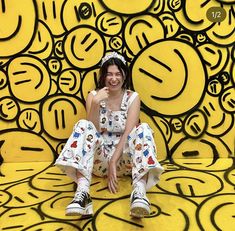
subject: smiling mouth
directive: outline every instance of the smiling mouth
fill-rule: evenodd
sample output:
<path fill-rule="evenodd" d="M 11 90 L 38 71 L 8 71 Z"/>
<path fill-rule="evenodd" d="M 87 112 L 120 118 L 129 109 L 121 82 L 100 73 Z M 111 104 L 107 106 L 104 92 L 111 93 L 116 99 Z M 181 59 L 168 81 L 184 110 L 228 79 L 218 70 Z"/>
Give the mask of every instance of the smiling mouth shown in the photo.
<path fill-rule="evenodd" d="M 116 84 L 112 83 L 109 83 L 109 84 L 111 87 L 115 87 L 119 85 L 119 83 L 114 83 Z"/>
<path fill-rule="evenodd" d="M 9 40 L 14 37 L 16 36 L 16 35 L 19 31 L 21 27 L 22 23 L 22 18 L 20 15 L 18 19 L 18 24 L 16 28 L 12 34 L 6 37 L 2 38 L 0 38 L 0 41 L 5 41 Z"/>

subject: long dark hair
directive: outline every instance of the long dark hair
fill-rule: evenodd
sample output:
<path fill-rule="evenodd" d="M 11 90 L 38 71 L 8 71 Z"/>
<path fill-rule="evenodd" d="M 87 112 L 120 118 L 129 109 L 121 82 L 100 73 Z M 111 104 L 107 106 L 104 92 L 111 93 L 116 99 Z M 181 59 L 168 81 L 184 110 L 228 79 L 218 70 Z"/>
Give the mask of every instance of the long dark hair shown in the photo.
<path fill-rule="evenodd" d="M 130 71 L 127 65 L 122 62 L 119 58 L 113 57 L 104 62 L 100 69 L 99 76 L 98 85 L 97 83 L 97 88 L 100 89 L 104 87 L 105 87 L 105 79 L 107 75 L 109 65 L 116 65 L 121 73 L 122 73 L 124 80 L 122 87 L 124 89 L 129 89 L 130 85 Z"/>

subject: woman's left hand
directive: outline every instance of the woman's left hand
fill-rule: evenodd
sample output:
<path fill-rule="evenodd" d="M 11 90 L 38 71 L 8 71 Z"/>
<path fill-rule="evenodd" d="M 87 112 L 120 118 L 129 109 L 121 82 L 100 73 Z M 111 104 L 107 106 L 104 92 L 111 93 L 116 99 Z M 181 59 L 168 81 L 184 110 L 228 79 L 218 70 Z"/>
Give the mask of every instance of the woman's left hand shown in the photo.
<path fill-rule="evenodd" d="M 108 179 L 108 188 L 111 193 L 117 193 L 118 189 L 118 183 L 116 171 L 116 163 L 111 159 L 109 163 Z"/>

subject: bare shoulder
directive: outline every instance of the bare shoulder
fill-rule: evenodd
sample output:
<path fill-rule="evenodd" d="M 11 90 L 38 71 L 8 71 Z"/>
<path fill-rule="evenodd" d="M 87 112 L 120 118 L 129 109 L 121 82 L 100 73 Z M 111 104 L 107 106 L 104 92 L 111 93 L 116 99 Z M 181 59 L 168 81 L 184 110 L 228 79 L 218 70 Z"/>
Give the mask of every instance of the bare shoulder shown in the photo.
<path fill-rule="evenodd" d="M 139 94 L 136 92 L 131 90 L 127 90 L 127 93 L 128 101 L 131 100 L 131 103 L 134 99 L 138 98 L 136 99 L 139 99 Z"/>

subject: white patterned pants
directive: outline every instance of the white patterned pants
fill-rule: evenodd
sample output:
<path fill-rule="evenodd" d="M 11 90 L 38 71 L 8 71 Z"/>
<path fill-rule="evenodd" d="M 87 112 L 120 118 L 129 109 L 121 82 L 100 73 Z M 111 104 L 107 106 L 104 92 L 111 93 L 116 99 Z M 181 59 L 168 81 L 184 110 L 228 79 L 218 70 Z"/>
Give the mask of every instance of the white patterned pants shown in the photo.
<path fill-rule="evenodd" d="M 115 150 L 115 145 L 106 144 L 103 137 L 96 129 L 92 122 L 85 120 L 80 120 L 75 125 L 72 133 L 55 163 L 64 172 L 76 182 L 77 182 L 77 171 L 86 177 L 90 182 L 91 180 L 92 174 L 102 177 L 103 176 L 107 176 L 108 172 L 108 163 Z M 157 160 L 156 155 L 156 149 L 151 128 L 146 123 L 142 123 L 133 128 L 127 139 L 123 153 L 117 165 L 117 176 L 128 175 L 132 175 L 133 184 L 140 180 L 145 174 L 148 174 L 147 187 L 146 185 L 147 190 L 149 189 L 157 183 L 161 174 L 164 170 Z"/>

